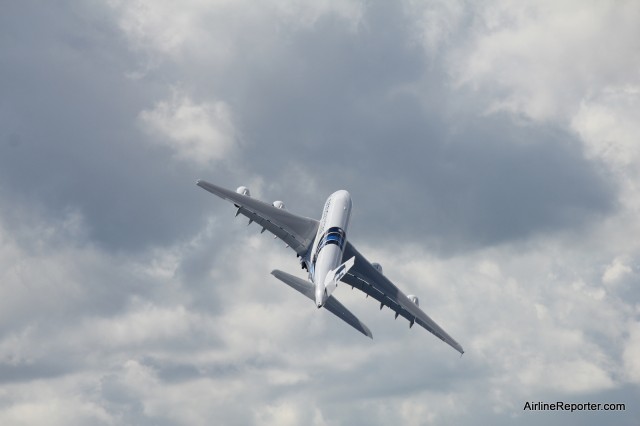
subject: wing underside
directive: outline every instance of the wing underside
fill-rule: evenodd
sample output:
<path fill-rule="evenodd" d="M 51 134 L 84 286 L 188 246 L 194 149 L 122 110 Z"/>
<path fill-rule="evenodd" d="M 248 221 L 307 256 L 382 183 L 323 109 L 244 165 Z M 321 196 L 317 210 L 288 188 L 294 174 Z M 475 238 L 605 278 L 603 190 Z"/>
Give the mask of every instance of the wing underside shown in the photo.
<path fill-rule="evenodd" d="M 198 180 L 196 185 L 234 204 L 238 210 L 236 215 L 241 214 L 249 218 L 249 223 L 255 222 L 263 228 L 263 233 L 266 229 L 282 240 L 300 256 L 304 255 L 312 243 L 318 229 L 318 221 L 293 214 L 287 211 L 261 201 L 218 186 L 202 180 Z"/>
<path fill-rule="evenodd" d="M 386 306 L 396 313 L 396 317 L 401 316 L 407 319 L 412 327 L 415 322 L 461 353 L 465 353 L 463 348 L 436 323 L 390 281 L 367 261 L 348 241 L 343 256 L 343 260 L 356 256 L 355 264 L 348 274 L 343 277 L 342 281 L 360 290 L 380 302 L 380 309 Z"/>

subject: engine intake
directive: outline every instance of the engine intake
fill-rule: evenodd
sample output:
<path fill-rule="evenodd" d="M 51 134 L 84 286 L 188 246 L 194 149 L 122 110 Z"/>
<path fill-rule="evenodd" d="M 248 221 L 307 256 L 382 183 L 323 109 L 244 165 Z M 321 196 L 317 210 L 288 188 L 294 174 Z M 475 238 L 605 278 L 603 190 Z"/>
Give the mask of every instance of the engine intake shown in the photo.
<path fill-rule="evenodd" d="M 243 186 L 241 186 L 237 188 L 236 192 L 242 195 L 249 196 L 250 198 L 250 191 L 247 187 Z"/>
<path fill-rule="evenodd" d="M 417 296 L 413 295 L 408 295 L 407 297 L 417 306 L 419 307 L 419 298 Z"/>
<path fill-rule="evenodd" d="M 285 209 L 285 204 L 281 201 L 277 200 L 279 201 L 275 201 L 271 204 L 275 207 L 279 209 Z"/>
<path fill-rule="evenodd" d="M 383 269 L 381 264 L 379 263 L 372 263 L 372 266 L 382 274 L 383 274 Z"/>

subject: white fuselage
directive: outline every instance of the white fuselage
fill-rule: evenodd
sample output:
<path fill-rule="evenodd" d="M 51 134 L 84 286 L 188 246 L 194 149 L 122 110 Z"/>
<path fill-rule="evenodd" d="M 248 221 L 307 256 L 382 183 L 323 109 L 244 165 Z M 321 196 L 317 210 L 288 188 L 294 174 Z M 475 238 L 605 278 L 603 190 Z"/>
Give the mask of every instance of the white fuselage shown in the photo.
<path fill-rule="evenodd" d="M 346 242 L 346 232 L 350 218 L 352 204 L 350 194 L 344 190 L 340 190 L 333 193 L 326 201 L 316 237 L 313 244 L 310 259 L 309 278 L 315 285 L 316 304 L 321 308 L 328 297 L 325 287 L 325 280 L 329 272 L 336 269 L 342 262 L 343 253 Z"/>

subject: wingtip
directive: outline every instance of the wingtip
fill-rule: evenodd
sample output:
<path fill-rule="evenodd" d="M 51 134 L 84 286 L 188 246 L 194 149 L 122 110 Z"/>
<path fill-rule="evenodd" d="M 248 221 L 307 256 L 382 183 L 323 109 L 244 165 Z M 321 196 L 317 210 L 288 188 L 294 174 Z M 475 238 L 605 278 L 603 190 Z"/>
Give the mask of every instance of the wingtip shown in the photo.
<path fill-rule="evenodd" d="M 365 325 L 361 323 L 360 323 L 363 329 L 362 332 L 365 336 L 369 337 L 372 341 L 373 339 L 373 337 L 372 333 L 369 328 Z"/>

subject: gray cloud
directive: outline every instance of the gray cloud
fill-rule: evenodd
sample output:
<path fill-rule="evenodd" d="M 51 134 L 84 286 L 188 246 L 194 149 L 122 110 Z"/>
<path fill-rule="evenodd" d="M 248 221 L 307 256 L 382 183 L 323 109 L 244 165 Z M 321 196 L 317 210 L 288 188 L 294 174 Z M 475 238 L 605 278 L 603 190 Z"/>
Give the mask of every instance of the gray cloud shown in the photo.
<path fill-rule="evenodd" d="M 544 75 L 529 86 L 505 31 L 518 42 L 545 29 L 525 11 L 494 1 L 477 9 L 469 5 L 332 2 L 310 5 L 292 1 L 259 4 L 143 1 L 90 4 L 9 2 L 0 17 L 0 336 L 0 424 L 390 424 L 492 423 L 633 424 L 637 415 L 640 327 L 636 308 L 638 272 L 637 216 L 632 119 L 639 82 L 614 66 L 593 66 L 589 80 L 538 44 L 522 55 Z M 412 329 L 356 292 L 339 286 L 337 296 L 371 327 L 376 340 L 360 338 L 334 318 L 315 309 L 268 274 L 273 267 L 299 272 L 297 261 L 281 243 L 234 217 L 232 207 L 194 186 L 197 177 L 232 187 L 245 183 L 263 200 L 283 199 L 291 211 L 316 217 L 326 196 L 340 187 L 352 191 L 355 209 L 349 238 L 405 291 L 420 295 L 422 307 L 468 349 L 462 360 L 424 330 Z M 627 402 L 626 413 L 523 413 L 524 401 L 576 401 Z M 603 14 L 587 4 L 584 40 L 592 40 L 593 28 L 609 27 L 627 65 L 637 60 L 634 42 L 622 43 L 632 24 L 615 33 L 616 10 Z M 580 46 L 580 20 L 557 43 L 560 52 Z M 548 18 L 567 18 L 564 8 L 529 5 Z M 591 56 L 580 54 L 578 63 L 589 65 Z M 486 72 L 481 59 L 494 58 Z"/>
<path fill-rule="evenodd" d="M 581 146 L 573 135 L 554 126 L 534 126 L 515 122 L 506 114 L 487 116 L 469 96 L 474 94 L 464 90 L 450 90 L 446 72 L 437 61 L 427 59 L 413 39 L 401 6 L 373 4 L 367 8 L 362 31 L 353 32 L 329 16 L 307 29 L 277 51 L 276 59 L 251 56 L 237 65 L 243 75 L 243 79 L 233 79 L 232 86 L 242 84 L 231 97 L 231 104 L 242 119 L 249 168 L 267 174 L 283 174 L 295 164 L 303 164 L 312 176 L 322 176 L 322 190 L 328 194 L 335 188 L 347 186 L 364 205 L 373 205 L 380 196 L 396 208 L 396 216 L 382 211 L 368 211 L 367 230 L 374 226 L 377 234 L 391 232 L 407 238 L 417 235 L 438 241 L 434 246 L 448 251 L 524 238 L 533 233 L 580 227 L 589 219 L 596 219 L 614 208 L 615 185 L 604 176 L 597 164 L 585 159 Z M 223 74 L 213 84 L 217 86 L 231 79 Z M 212 84 L 201 80 L 202 87 Z"/>
<path fill-rule="evenodd" d="M 194 61 L 199 67 L 212 70 L 215 78 L 195 78 L 188 86 L 219 90 L 241 121 L 244 144 L 242 169 L 266 174 L 283 173 L 294 164 L 303 165 L 312 176 L 323 176 L 324 192 L 347 186 L 366 205 L 383 196 L 408 219 L 403 223 L 419 224 L 419 234 L 439 242 L 433 247 L 449 250 L 518 239 L 535 232 L 574 227 L 613 208 L 612 186 L 582 154 L 579 144 L 567 133 L 514 124 L 507 115 L 484 117 L 481 111 L 456 106 L 467 93 L 445 91 L 447 81 L 440 64 L 427 61 L 412 37 L 400 7 L 374 4 L 367 8 L 362 30 L 354 32 L 330 15 L 280 41 L 275 58 L 262 55 L 256 59 L 251 51 L 218 73 L 214 63 Z M 203 224 L 192 205 L 206 206 L 196 192 L 181 190 L 208 169 L 177 163 L 165 166 L 169 151 L 154 147 L 137 125 L 138 112 L 151 108 L 162 93 L 156 80 L 126 78 L 125 71 L 136 63 L 123 40 L 102 14 L 83 9 L 72 15 L 52 11 L 61 20 L 46 34 L 20 42 L 30 56 L 7 64 L 15 76 L 9 95 L 12 113 L 40 124 L 36 127 L 13 128 L 7 137 L 24 140 L 20 147 L 7 148 L 2 169 L 7 186 L 17 193 L 34 193 L 56 214 L 71 204 L 86 213 L 91 234 L 109 246 L 119 249 L 169 241 L 180 233 L 184 237 Z M 415 228 L 398 226 L 397 216 L 373 212 L 367 224 L 408 237 L 416 235 Z M 162 73 L 175 65 L 171 63 L 159 68 Z M 57 54 L 45 51 L 51 42 Z M 36 70 L 47 69 L 46 80 Z M 230 164 L 221 163 L 223 174 Z M 65 108 L 56 107 L 63 99 Z M 188 61 L 182 67 L 194 67 Z"/>
<path fill-rule="evenodd" d="M 136 120 L 140 111 L 151 106 L 149 101 L 163 94 L 155 84 L 127 78 L 125 74 L 134 61 L 104 7 L 94 9 L 78 6 L 67 9 L 50 5 L 44 8 L 25 7 L 15 15 L 31 22 L 30 26 L 20 25 L 18 18 L 2 30 L 10 35 L 5 38 L 4 58 L 5 118 L 17 117 L 4 125 L 9 138 L 22 140 L 18 146 L 4 146 L 0 165 L 4 190 L 13 196 L 39 201 L 34 207 L 59 218 L 69 206 L 82 210 L 93 238 L 116 250 L 133 248 L 172 240 L 179 234 L 188 235 L 200 226 L 199 214 L 187 206 L 206 202 L 194 192 L 180 189 L 191 186 L 199 175 L 185 165 L 167 165 L 169 153 L 145 143 L 147 136 L 138 130 Z"/>

